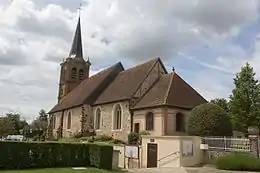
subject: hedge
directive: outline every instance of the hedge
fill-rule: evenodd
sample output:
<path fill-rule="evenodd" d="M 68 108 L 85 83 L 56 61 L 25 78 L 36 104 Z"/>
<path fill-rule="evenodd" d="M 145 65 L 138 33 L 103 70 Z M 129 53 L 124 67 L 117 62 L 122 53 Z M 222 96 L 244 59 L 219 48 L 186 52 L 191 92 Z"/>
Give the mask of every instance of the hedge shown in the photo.
<path fill-rule="evenodd" d="M 17 169 L 40 168 L 67 167 L 84 167 L 91 166 L 103 169 L 112 169 L 113 146 L 111 146 L 92 144 L 81 144 L 59 143 L 35 142 L 20 142 L 0 141 L 0 169 Z"/>
<path fill-rule="evenodd" d="M 216 159 L 215 164 L 218 169 L 228 170 L 237 171 L 260 171 L 260 160 L 255 157 L 251 155 L 247 154 L 233 153 L 235 154 L 232 154 L 221 156 Z"/>

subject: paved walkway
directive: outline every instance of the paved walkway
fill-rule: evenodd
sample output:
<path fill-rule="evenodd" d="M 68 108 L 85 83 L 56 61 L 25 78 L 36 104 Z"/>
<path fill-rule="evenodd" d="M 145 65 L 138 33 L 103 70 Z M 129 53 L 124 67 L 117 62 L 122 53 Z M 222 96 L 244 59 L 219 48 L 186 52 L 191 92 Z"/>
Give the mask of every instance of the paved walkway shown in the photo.
<path fill-rule="evenodd" d="M 219 170 L 209 167 L 200 167 L 198 168 L 148 168 L 134 169 L 130 169 L 129 172 L 136 173 L 252 173 L 254 172 L 231 171 Z"/>

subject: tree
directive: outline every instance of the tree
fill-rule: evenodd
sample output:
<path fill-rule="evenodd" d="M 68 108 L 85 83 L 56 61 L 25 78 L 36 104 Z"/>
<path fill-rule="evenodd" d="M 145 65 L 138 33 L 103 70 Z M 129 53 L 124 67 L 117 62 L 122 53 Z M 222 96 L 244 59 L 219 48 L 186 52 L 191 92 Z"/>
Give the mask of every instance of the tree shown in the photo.
<path fill-rule="evenodd" d="M 230 97 L 230 108 L 236 131 L 237 130 L 246 133 L 249 126 L 256 126 L 260 127 L 260 88 L 259 81 L 255 79 L 255 73 L 253 69 L 248 62 L 244 67 L 242 67 L 240 72 L 236 74 L 236 76 L 234 79 L 234 83 L 235 87 L 232 91 L 232 95 Z"/>
<path fill-rule="evenodd" d="M 45 140 L 46 133 L 48 125 L 48 114 L 44 111 L 46 110 L 42 109 L 39 112 L 39 116 L 31 123 L 27 129 L 30 129 L 35 138 L 36 140 L 36 138 Z"/>
<path fill-rule="evenodd" d="M 13 123 L 15 130 L 14 134 L 20 134 L 20 130 L 21 130 L 27 125 L 29 124 L 24 120 L 21 120 L 20 118 L 20 114 L 18 113 L 7 113 L 6 116 L 7 120 L 8 119 Z"/>
<path fill-rule="evenodd" d="M 229 102 L 228 103 L 227 99 L 223 98 L 217 98 L 210 101 L 210 102 L 215 104 L 219 106 L 223 109 L 229 114 L 230 113 L 230 109 Z"/>
<path fill-rule="evenodd" d="M 14 134 L 16 131 L 14 125 L 12 121 L 6 117 L 0 117 L 0 137 L 4 137 L 8 135 Z"/>
<path fill-rule="evenodd" d="M 42 121 L 48 122 L 48 115 L 44 109 L 41 109 L 39 112 L 39 120 Z"/>
<path fill-rule="evenodd" d="M 232 134 L 232 126 L 230 118 L 227 113 L 226 111 L 225 111 L 219 106 L 215 104 L 211 103 L 206 103 L 196 107 L 190 112 L 189 116 L 188 127 L 187 131 L 189 135 L 202 136 L 231 136 Z"/>

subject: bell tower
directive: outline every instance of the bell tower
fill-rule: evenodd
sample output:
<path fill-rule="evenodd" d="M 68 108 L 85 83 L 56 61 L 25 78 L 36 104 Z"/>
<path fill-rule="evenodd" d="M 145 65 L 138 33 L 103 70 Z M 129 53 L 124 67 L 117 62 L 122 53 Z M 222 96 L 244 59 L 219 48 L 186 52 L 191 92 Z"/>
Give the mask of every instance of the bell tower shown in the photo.
<path fill-rule="evenodd" d="M 79 17 L 74 37 L 70 52 L 68 58 L 60 64 L 61 68 L 60 75 L 59 89 L 58 98 L 58 102 L 60 102 L 64 96 L 65 96 L 71 91 L 75 88 L 84 80 L 88 78 L 89 78 L 89 72 L 91 64 L 89 60 L 85 61 L 83 57 L 82 41 L 81 30 L 81 26 L 80 17 Z"/>

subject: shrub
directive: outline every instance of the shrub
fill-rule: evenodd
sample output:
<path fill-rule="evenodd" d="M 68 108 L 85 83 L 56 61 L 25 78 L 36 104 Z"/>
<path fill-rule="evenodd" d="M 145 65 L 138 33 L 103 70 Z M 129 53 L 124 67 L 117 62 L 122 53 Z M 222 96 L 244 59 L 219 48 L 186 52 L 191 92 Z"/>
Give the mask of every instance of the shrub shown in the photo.
<path fill-rule="evenodd" d="M 87 137 L 95 136 L 96 135 L 95 131 L 89 132 L 91 131 L 85 130 L 87 131 L 75 133 L 73 136 L 73 138 L 77 138 L 78 140 L 78 138 Z"/>
<path fill-rule="evenodd" d="M 129 134 L 128 137 L 128 143 L 131 144 L 138 144 L 140 137 L 141 136 L 137 133 L 133 132 Z"/>
<path fill-rule="evenodd" d="M 260 171 L 260 161 L 256 158 L 252 156 L 247 154 L 242 154 L 238 153 L 236 154 L 232 154 L 221 156 L 217 158 L 215 164 L 218 169 L 228 170 L 239 171 Z"/>
<path fill-rule="evenodd" d="M 150 132 L 144 131 L 142 131 L 138 134 L 143 135 L 150 135 Z"/>
<path fill-rule="evenodd" d="M 117 139 L 113 139 L 111 142 L 111 143 L 116 144 L 125 144 L 125 142 L 121 140 Z"/>
<path fill-rule="evenodd" d="M 106 135 L 102 135 L 96 138 L 97 141 L 105 141 L 103 142 L 107 141 L 111 141 L 114 139 L 110 136 Z"/>
<path fill-rule="evenodd" d="M 13 169 L 36 168 L 40 168 L 63 167 L 73 167 L 92 166 L 104 169 L 112 169 L 113 146 L 111 146 L 92 144 L 84 144 L 76 143 L 78 144 L 64 143 L 30 142 L 10 142 L 4 141 L 0 143 L 0 169 Z"/>
<path fill-rule="evenodd" d="M 222 108 L 215 104 L 211 103 L 206 103 L 196 107 L 191 111 L 189 115 L 188 130 L 187 130 L 189 135 L 204 136 L 232 136 L 232 124 L 229 116 Z"/>

